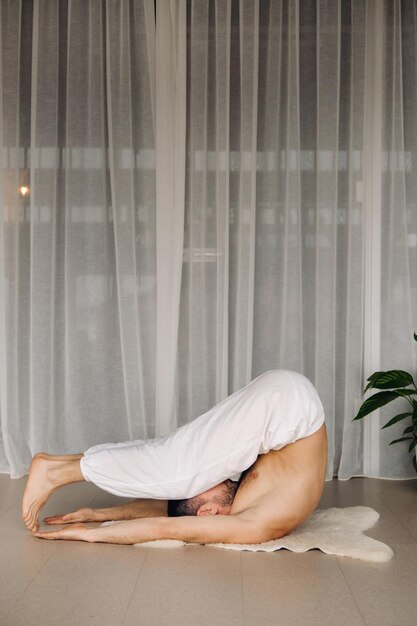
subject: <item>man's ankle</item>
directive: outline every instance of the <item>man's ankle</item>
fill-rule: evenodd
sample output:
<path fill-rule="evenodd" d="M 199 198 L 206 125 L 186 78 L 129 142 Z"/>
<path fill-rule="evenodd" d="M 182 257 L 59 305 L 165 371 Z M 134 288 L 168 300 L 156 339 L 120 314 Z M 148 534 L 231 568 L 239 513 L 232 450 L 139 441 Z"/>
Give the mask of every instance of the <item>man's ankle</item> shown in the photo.
<path fill-rule="evenodd" d="M 65 462 L 59 463 L 47 469 L 47 478 L 53 488 L 61 486 L 82 480 L 82 477 L 79 466 L 80 465 L 78 460 L 71 460 Z"/>

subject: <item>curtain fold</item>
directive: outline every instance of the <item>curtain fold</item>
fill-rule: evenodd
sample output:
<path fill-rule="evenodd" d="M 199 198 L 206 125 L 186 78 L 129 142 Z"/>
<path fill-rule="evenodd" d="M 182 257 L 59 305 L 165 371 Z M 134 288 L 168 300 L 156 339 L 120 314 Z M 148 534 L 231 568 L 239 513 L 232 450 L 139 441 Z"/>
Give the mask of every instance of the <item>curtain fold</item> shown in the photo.
<path fill-rule="evenodd" d="M 416 64 L 417 24 L 415 3 L 408 0 L 404 2 L 384 3 L 385 36 L 382 64 L 383 83 L 382 104 L 382 113 L 381 216 L 381 314 L 381 369 L 403 369 L 417 374 L 417 345 L 413 338 L 413 332 L 417 332 L 417 192 L 416 182 L 417 138 L 416 110 L 417 106 L 416 79 Z M 410 475 L 410 455 L 406 453 L 408 441 L 400 447 L 394 446 L 389 455 L 381 453 L 379 472 L 383 475 L 391 474 L 394 467 L 398 475 Z M 402 436 L 405 425 L 402 421 L 394 427 L 381 432 L 381 448 L 385 450 L 391 440 Z M 392 415 L 385 407 L 380 414 L 380 426 L 384 425 Z M 408 410 L 410 405 L 402 399 L 395 403 L 399 413 Z"/>
<path fill-rule="evenodd" d="M 350 26 L 341 37 L 340 43 L 343 50 L 349 41 L 347 52 L 341 59 L 343 74 L 349 77 L 347 83 L 341 83 L 342 90 L 339 101 L 344 111 L 344 119 L 339 136 L 342 144 L 341 159 L 346 158 L 346 167 L 339 189 L 343 194 L 343 203 L 338 213 L 345 226 L 343 239 L 339 243 L 338 263 L 345 263 L 345 280 L 337 280 L 337 294 L 342 293 L 344 297 L 337 309 L 335 338 L 336 342 L 335 349 L 339 365 L 339 373 L 334 407 L 335 417 L 333 430 L 334 464 L 340 478 L 347 478 L 364 473 L 363 430 L 348 417 L 356 414 L 363 399 L 361 393 L 364 386 L 364 307 L 365 238 L 364 233 L 366 204 L 365 203 L 364 180 L 366 173 L 364 166 L 364 119 L 366 51 L 366 31 L 367 11 L 364 3 L 354 2 L 350 11 L 346 12 L 342 3 L 342 16 Z M 336 419 L 337 415 L 345 415 L 345 420 Z M 362 362 L 359 364 L 359 354 Z"/>
<path fill-rule="evenodd" d="M 335 413 L 336 381 L 341 378 L 340 365 L 336 353 L 337 310 L 345 298 L 345 294 L 337 291 L 338 278 L 343 281 L 360 280 L 360 275 L 347 277 L 347 255 L 337 264 L 341 242 L 345 235 L 342 230 L 339 210 L 343 202 L 339 188 L 342 183 L 340 156 L 342 150 L 340 132 L 344 112 L 341 103 L 341 79 L 349 83 L 350 76 L 341 77 L 341 40 L 342 26 L 341 3 L 329 0 L 317 4 L 316 100 L 315 203 L 315 274 L 314 278 L 315 292 L 315 328 L 314 381 L 324 406 L 331 415 Z M 331 419 L 329 430 L 329 440 L 330 454 L 334 458 L 335 434 L 334 429 L 335 423 Z M 350 216 L 349 206 L 347 221 Z"/>
<path fill-rule="evenodd" d="M 387 446 L 401 428 L 380 431 L 390 412 L 385 408 L 368 423 L 354 422 L 371 361 L 380 369 L 416 369 L 417 289 L 416 77 L 417 24 L 415 2 L 341 0 L 75 0 L 1 0 L 0 200 L 0 470 L 16 477 L 25 473 L 32 455 L 42 449 L 57 453 L 78 452 L 96 443 L 159 436 L 192 419 L 264 371 L 279 367 L 301 371 L 315 383 L 325 406 L 329 436 L 328 478 L 369 474 L 392 478 L 415 476 L 406 446 Z M 380 333 L 368 314 L 377 303 Z M 373 362 L 366 351 L 372 344 Z"/>
<path fill-rule="evenodd" d="M 155 112 L 153 108 L 155 37 L 154 20 L 147 19 L 146 12 L 152 13 L 153 3 L 147 1 L 131 3 L 107 2 L 105 14 L 105 61 L 104 92 L 102 101 L 106 103 L 104 131 L 108 136 L 108 157 L 107 202 L 111 209 L 111 234 L 114 245 L 115 294 L 119 328 L 116 335 L 120 340 L 124 403 L 119 410 L 126 419 L 129 440 L 153 435 L 155 428 L 148 420 L 154 409 L 154 346 L 156 339 L 153 312 L 156 306 L 155 291 L 156 194 L 155 155 Z"/>
<path fill-rule="evenodd" d="M 157 259 L 156 356 L 156 399 L 155 430 L 157 435 L 165 435 L 177 427 L 176 398 L 179 309 L 183 253 L 184 223 L 186 112 L 185 84 L 186 78 L 186 5 L 180 0 L 169 0 L 168 4 L 157 2 L 156 58 L 156 255 Z"/>

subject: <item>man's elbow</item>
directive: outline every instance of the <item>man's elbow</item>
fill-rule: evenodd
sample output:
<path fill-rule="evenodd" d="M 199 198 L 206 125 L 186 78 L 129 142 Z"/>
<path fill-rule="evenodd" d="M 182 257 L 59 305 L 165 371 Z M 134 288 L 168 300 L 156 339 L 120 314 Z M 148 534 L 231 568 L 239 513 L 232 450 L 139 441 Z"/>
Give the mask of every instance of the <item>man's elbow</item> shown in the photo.
<path fill-rule="evenodd" d="M 257 537 L 257 541 L 253 541 L 250 543 L 263 543 L 271 541 L 277 540 L 289 534 L 293 529 L 289 527 L 285 527 L 265 527 L 258 530 Z"/>
<path fill-rule="evenodd" d="M 230 542 L 244 544 L 259 544 L 278 539 L 288 534 L 286 530 L 268 527 L 268 526 L 257 525 L 257 526 L 242 528 L 240 532 L 236 534 L 234 539 L 228 541 Z"/>

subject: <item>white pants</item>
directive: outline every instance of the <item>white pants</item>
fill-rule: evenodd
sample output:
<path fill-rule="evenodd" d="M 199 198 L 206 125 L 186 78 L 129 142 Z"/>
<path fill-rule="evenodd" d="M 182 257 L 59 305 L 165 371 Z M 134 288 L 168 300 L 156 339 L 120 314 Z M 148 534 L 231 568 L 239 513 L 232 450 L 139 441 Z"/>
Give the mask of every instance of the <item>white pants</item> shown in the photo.
<path fill-rule="evenodd" d="M 318 430 L 324 421 L 323 407 L 316 391 L 311 383 L 301 374 L 285 370 L 270 370 L 205 413 L 166 437 L 113 444 L 98 445 L 87 450 L 81 461 L 81 471 L 86 480 L 113 494 L 124 497 L 164 499 L 183 499 L 197 495 L 250 467 L 260 454 L 279 449 Z"/>

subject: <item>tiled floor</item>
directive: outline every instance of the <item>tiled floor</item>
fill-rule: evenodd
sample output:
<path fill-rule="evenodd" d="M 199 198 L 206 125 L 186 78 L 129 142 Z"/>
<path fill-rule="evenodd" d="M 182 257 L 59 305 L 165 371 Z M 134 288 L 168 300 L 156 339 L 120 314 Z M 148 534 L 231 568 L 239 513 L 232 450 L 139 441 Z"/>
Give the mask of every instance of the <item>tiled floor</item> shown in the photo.
<path fill-rule="evenodd" d="M 375 508 L 381 515 L 380 522 L 366 533 L 390 545 L 396 555 L 389 563 L 369 563 L 326 555 L 317 550 L 300 555 L 283 550 L 275 553 L 245 553 L 193 546 L 173 550 L 72 542 L 49 542 L 31 537 L 20 520 L 20 501 L 25 479 L 12 481 L 5 474 L 0 477 L 0 626 L 87 626 L 210 625 L 347 626 L 409 626 L 417 624 L 417 481 L 390 481 L 357 478 L 346 482 L 334 481 L 327 483 L 320 507 L 366 505 Z M 118 500 L 87 483 L 69 486 L 54 494 L 44 510 L 44 514 L 60 513 L 84 506 L 107 506 Z"/>

